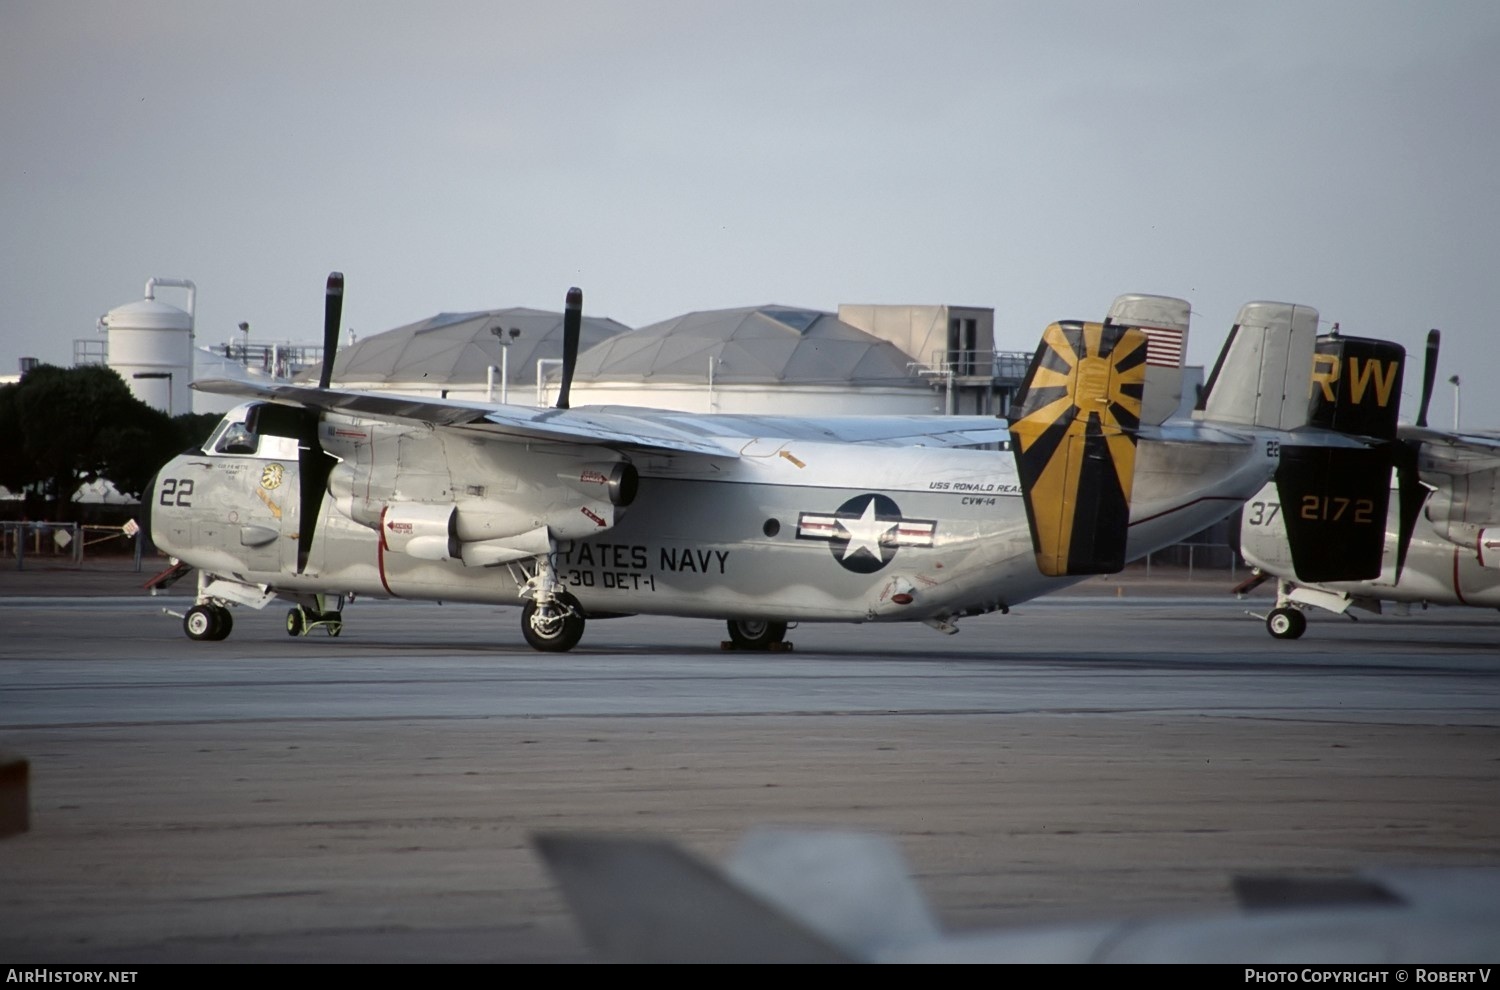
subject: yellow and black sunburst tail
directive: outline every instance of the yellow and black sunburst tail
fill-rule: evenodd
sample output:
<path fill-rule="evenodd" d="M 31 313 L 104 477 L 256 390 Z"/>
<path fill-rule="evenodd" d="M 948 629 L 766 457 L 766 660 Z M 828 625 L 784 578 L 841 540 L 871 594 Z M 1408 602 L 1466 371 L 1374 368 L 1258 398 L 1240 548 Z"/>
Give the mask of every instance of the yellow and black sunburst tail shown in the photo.
<path fill-rule="evenodd" d="M 1110 324 L 1063 322 L 1049 325 L 1011 410 L 1010 430 L 1039 569 L 1048 576 L 1112 573 L 1124 568 L 1137 442 L 1146 373 L 1147 335 L 1136 328 Z"/>

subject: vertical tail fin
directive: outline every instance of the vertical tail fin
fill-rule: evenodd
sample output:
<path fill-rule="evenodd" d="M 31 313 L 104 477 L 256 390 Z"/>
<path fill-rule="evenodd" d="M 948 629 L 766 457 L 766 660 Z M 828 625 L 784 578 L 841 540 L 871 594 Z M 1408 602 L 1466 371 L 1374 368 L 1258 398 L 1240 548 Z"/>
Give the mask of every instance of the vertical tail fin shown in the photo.
<path fill-rule="evenodd" d="M 1136 449 L 1146 377 L 1147 335 L 1134 327 L 1065 321 L 1048 326 L 1011 411 L 1011 433 L 1039 570 L 1049 576 L 1113 573 L 1124 567 Z"/>
<path fill-rule="evenodd" d="M 1364 338 L 1328 336 L 1318 339 L 1313 360 L 1308 425 L 1373 442 L 1362 446 L 1283 446 L 1275 478 L 1296 577 L 1306 582 L 1367 580 L 1381 576 L 1389 508 L 1391 472 L 1400 453 L 1396 426 L 1406 351 L 1398 343 Z"/>
<path fill-rule="evenodd" d="M 1307 306 L 1272 302 L 1251 302 L 1243 306 L 1212 372 L 1195 417 L 1206 420 L 1248 427 L 1290 430 L 1306 425 L 1308 409 L 1308 393 L 1318 320 L 1317 310 Z"/>
<path fill-rule="evenodd" d="M 1145 333 L 1147 338 L 1144 394 L 1140 422 L 1144 425 L 1160 425 L 1175 413 L 1181 405 L 1184 361 L 1187 348 L 1191 306 L 1185 299 L 1141 294 L 1128 294 L 1117 297 L 1106 316 L 1105 324 L 1133 327 Z"/>

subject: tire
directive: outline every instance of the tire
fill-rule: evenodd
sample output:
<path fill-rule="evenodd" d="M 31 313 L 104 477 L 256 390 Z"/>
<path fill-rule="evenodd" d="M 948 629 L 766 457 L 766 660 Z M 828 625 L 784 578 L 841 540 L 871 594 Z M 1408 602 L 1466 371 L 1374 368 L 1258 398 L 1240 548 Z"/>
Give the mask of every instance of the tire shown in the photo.
<path fill-rule="evenodd" d="M 185 633 L 189 639 L 197 641 L 211 641 L 222 637 L 216 635 L 222 624 L 215 613 L 215 606 L 200 604 L 190 608 L 184 616 L 183 623 Z"/>
<path fill-rule="evenodd" d="M 227 607 L 215 604 L 212 608 L 217 625 L 216 629 L 211 638 L 217 641 L 225 640 L 230 634 L 233 628 L 233 615 Z"/>
<path fill-rule="evenodd" d="M 528 600 L 523 608 L 522 621 L 522 632 L 529 645 L 536 650 L 546 652 L 567 652 L 577 645 L 583 633 L 585 622 L 576 599 L 565 593 L 559 593 L 554 600 L 554 607 L 564 614 L 543 614 L 534 600 Z"/>
<path fill-rule="evenodd" d="M 1267 629 L 1271 636 L 1280 639 L 1298 639 L 1306 630 L 1306 618 L 1298 609 L 1282 607 L 1271 611 L 1266 620 Z"/>
<path fill-rule="evenodd" d="M 299 607 L 290 609 L 287 616 L 286 626 L 288 634 L 292 636 L 298 636 L 303 634 L 306 629 L 305 617 L 302 609 Z"/>
<path fill-rule="evenodd" d="M 767 650 L 784 640 L 787 629 L 787 623 L 763 620 L 729 620 L 727 624 L 730 637 L 735 648 L 746 650 Z"/>

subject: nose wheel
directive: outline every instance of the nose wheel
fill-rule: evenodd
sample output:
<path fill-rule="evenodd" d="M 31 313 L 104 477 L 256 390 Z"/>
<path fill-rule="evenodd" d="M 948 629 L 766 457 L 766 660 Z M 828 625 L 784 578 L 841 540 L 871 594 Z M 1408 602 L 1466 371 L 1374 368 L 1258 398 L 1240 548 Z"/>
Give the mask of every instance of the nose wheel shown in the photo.
<path fill-rule="evenodd" d="M 287 614 L 286 627 L 289 636 L 303 636 L 309 634 L 314 628 L 323 628 L 329 636 L 338 637 L 342 630 L 342 614 L 340 610 L 330 611 L 321 611 L 300 606 L 291 608 Z"/>

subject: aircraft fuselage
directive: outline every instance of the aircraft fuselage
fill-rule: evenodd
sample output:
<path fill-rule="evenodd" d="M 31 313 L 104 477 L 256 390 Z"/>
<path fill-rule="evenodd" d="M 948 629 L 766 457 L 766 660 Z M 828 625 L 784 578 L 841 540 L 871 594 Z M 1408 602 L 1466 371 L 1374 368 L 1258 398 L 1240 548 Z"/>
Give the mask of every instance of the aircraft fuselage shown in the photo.
<path fill-rule="evenodd" d="M 152 535 L 161 550 L 215 575 L 285 593 L 329 593 L 515 605 L 523 603 L 515 573 L 506 563 L 474 563 L 537 524 L 553 532 L 555 580 L 589 614 L 636 613 L 784 621 L 897 621 L 975 614 L 1005 608 L 1081 579 L 1046 577 L 1038 571 L 1014 459 L 1008 451 L 884 446 L 752 438 L 736 442 L 734 458 L 637 457 L 638 491 L 619 509 L 557 480 L 591 459 L 574 448 L 493 443 L 461 431 L 347 419 L 324 424 L 323 444 L 338 457 L 305 567 L 296 571 L 300 482 L 295 442 L 273 439 L 254 455 L 219 452 L 179 456 L 164 468 L 152 493 Z M 1218 433 L 1218 443 L 1141 441 L 1129 542 L 1131 558 L 1168 546 L 1224 517 L 1268 476 L 1276 460 L 1254 436 Z M 436 542 L 416 539 L 427 516 L 405 506 L 451 506 Z M 609 468 L 600 451 L 597 471 Z"/>
<path fill-rule="evenodd" d="M 1459 545 L 1438 532 L 1426 511 L 1418 518 L 1403 567 L 1397 576 L 1395 564 L 1399 542 L 1395 518 L 1390 519 L 1386 533 L 1384 566 L 1381 577 L 1366 581 L 1312 583 L 1296 582 L 1302 586 L 1371 601 L 1500 607 L 1500 569 L 1483 566 L 1474 548 Z M 1295 574 L 1275 485 L 1267 485 L 1247 503 L 1241 529 L 1242 553 L 1249 564 L 1272 574 L 1290 576 Z"/>

